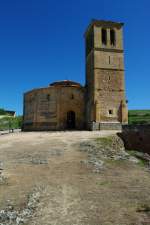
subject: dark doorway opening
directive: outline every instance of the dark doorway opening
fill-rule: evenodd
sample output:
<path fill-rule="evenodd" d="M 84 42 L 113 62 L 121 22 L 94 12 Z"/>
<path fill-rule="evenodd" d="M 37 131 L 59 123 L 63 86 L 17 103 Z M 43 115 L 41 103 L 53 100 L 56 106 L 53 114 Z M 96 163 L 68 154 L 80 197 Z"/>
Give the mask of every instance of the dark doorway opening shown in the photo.
<path fill-rule="evenodd" d="M 74 123 L 76 122 L 75 119 L 75 112 L 74 111 L 71 111 L 67 112 L 67 129 L 75 129 L 76 124 Z"/>

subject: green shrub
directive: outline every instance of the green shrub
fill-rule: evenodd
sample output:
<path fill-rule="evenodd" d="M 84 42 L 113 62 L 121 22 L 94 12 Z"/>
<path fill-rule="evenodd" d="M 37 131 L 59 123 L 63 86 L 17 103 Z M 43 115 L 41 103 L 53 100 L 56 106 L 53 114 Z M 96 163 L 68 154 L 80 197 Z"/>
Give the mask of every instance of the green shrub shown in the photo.
<path fill-rule="evenodd" d="M 0 130 L 14 129 L 18 129 L 22 127 L 22 116 L 13 117 L 9 117 L 7 116 L 0 119 Z"/>
<path fill-rule="evenodd" d="M 6 113 L 4 109 L 0 108 L 0 115 L 6 115 Z"/>

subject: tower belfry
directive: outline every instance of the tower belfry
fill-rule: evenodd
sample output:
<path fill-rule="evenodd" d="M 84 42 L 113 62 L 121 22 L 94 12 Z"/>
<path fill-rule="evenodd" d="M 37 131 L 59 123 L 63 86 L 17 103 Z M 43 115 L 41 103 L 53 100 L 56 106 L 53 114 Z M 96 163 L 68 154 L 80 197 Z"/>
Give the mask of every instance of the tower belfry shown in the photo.
<path fill-rule="evenodd" d="M 109 21 L 97 20 L 93 20 L 87 29 L 85 34 L 86 56 L 86 121 L 89 129 L 100 129 L 102 125 L 107 129 L 113 128 L 114 129 L 124 123 L 128 123 L 128 113 L 126 103 L 125 91 L 124 78 L 124 61 L 123 38 L 123 23 L 118 23 Z"/>

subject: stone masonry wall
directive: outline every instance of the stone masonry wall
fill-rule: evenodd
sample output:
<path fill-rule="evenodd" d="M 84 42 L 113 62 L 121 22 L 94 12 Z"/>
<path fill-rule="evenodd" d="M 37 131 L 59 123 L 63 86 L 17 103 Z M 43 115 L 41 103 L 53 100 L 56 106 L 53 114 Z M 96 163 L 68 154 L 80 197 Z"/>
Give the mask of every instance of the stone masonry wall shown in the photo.
<path fill-rule="evenodd" d="M 123 43 L 122 24 L 118 23 L 114 23 L 102 21 L 96 21 L 91 24 L 91 27 L 87 30 L 86 35 L 87 40 L 92 34 L 94 39 L 93 45 L 90 52 L 86 56 L 86 76 L 88 86 L 87 110 L 88 110 L 87 117 L 87 123 L 92 124 L 96 122 L 97 124 L 105 122 L 111 123 L 113 122 L 128 123 L 128 116 L 127 109 L 125 92 L 124 75 L 124 62 Z M 110 41 L 110 32 L 112 29 L 115 33 L 115 43 L 113 46 Z M 106 44 L 102 43 L 102 29 L 105 29 L 106 33 Z M 89 85 L 92 89 L 88 87 Z"/>
<path fill-rule="evenodd" d="M 25 94 L 24 97 L 24 121 L 23 130 L 62 130 L 66 129 L 67 113 L 69 111 L 74 111 L 76 116 L 76 129 L 83 129 L 85 125 L 85 91 L 83 87 L 79 88 L 80 87 L 59 87 L 51 86 L 47 88 L 36 89 Z"/>
<path fill-rule="evenodd" d="M 101 69 L 96 69 L 95 72 L 95 102 L 96 100 L 99 104 L 100 116 L 100 121 L 118 122 L 122 122 L 121 106 L 121 102 L 125 99 L 124 88 L 124 81 L 123 83 L 124 76 L 122 71 L 117 71 L 109 70 L 109 71 Z M 108 110 L 112 110 L 113 113 L 110 115 Z"/>
<path fill-rule="evenodd" d="M 150 155 L 150 125 L 124 125 L 122 128 L 122 133 L 117 134 L 123 139 L 125 146 L 126 149 L 131 150 L 136 150 L 149 153 Z"/>

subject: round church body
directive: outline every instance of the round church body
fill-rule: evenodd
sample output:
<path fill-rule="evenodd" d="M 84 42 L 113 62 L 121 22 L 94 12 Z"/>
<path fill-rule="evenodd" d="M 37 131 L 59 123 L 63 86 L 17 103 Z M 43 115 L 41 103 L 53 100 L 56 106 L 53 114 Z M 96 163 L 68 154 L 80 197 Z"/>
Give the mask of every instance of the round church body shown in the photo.
<path fill-rule="evenodd" d="M 48 87 L 44 88 L 35 89 L 24 94 L 24 119 L 23 130 L 56 130 L 77 129 L 79 130 L 84 129 L 85 124 L 84 119 L 85 112 L 84 114 L 85 107 L 84 102 L 85 90 L 83 86 L 76 82 L 66 80 L 63 81 L 55 82 L 49 85 Z"/>

